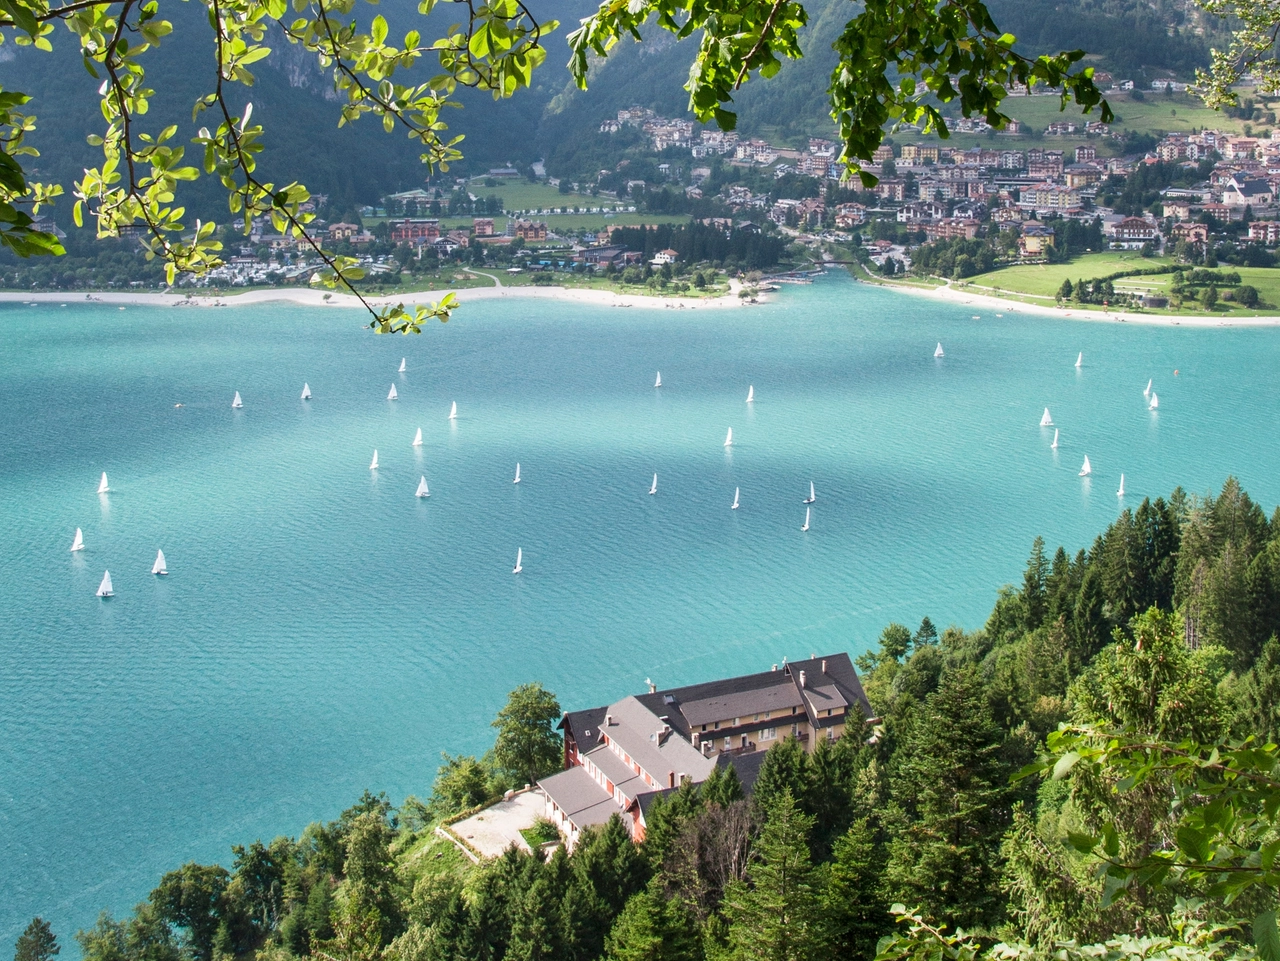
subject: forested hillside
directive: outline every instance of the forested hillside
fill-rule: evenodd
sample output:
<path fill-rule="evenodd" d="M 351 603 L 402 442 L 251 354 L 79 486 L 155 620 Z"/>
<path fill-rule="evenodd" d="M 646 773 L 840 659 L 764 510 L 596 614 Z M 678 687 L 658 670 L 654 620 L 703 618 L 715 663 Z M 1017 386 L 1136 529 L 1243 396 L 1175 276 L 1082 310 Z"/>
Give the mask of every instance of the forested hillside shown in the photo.
<path fill-rule="evenodd" d="M 369 793 L 335 822 L 311 825 L 301 836 L 236 849 L 233 870 L 190 864 L 167 875 L 134 914 L 118 922 L 106 916 L 78 937 L 88 961 L 211 961 L 216 958 L 400 961 L 539 959 L 646 961 L 872 958 L 895 925 L 889 909 L 897 901 L 919 912 L 916 935 L 938 942 L 925 920 L 1022 943 L 1028 957 L 1056 945 L 1142 936 L 1141 956 L 1184 959 L 1226 957 L 1254 937 L 1242 920 L 1276 903 L 1273 882 L 1265 880 L 1228 904 L 1218 878 L 1166 872 L 1141 876 L 1122 890 L 1105 882 L 1079 840 L 1111 824 L 1107 853 L 1116 862 L 1169 851 L 1171 838 L 1197 845 L 1193 824 L 1206 799 L 1093 767 L 1062 765 L 1060 780 L 1018 776 L 1062 722 L 1099 725 L 1174 751 L 1248 735 L 1273 741 L 1280 732 L 1280 511 L 1270 518 L 1230 479 L 1217 497 L 1174 494 L 1125 511 L 1085 552 L 1048 552 L 1037 538 L 1021 583 L 1001 590 L 986 626 L 976 631 L 890 624 L 859 664 L 876 718 L 808 754 L 791 738 L 770 749 L 749 798 L 728 767 L 698 787 L 687 783 L 649 808 L 647 840 L 634 846 L 619 820 L 589 831 L 571 856 L 558 847 L 547 859 L 515 851 L 474 868 L 431 828 L 451 811 L 480 802 L 527 776 L 508 725 L 537 714 L 547 735 L 560 707 L 535 685 L 520 689 L 499 721 L 499 748 L 483 759 L 447 757 L 428 805 L 409 798 L 399 811 Z M 1267 839 L 1275 816 L 1255 807 L 1250 830 Z M 534 754 L 545 768 L 556 765 L 555 744 Z M 924 956 L 886 940 L 887 957 Z M 1250 835 L 1243 822 L 1232 822 L 1236 844 Z"/>

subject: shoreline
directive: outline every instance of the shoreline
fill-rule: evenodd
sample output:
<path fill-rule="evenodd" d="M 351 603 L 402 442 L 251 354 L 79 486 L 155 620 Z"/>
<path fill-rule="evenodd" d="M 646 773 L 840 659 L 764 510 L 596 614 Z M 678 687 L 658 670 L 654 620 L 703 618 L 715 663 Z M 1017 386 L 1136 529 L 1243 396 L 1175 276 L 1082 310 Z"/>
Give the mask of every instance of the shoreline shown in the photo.
<path fill-rule="evenodd" d="M 198 307 L 241 306 L 280 302 L 312 307 L 334 307 L 362 309 L 359 299 L 350 294 L 300 287 L 282 287 L 231 293 L 221 296 L 191 292 L 70 291 L 66 292 L 36 292 L 0 291 L 0 303 L 98 303 L 125 306 Z M 461 304 L 503 298 L 539 298 L 623 308 L 639 307 L 654 309 L 720 309 L 752 306 L 750 301 L 739 298 L 740 282 L 731 279 L 729 293 L 713 298 L 683 298 L 668 296 L 619 293 L 605 290 L 577 289 L 554 286 L 489 287 L 416 291 L 402 295 L 367 297 L 368 302 L 376 307 L 398 304 L 407 306 L 426 305 L 453 291 Z M 756 305 L 767 302 L 767 294 L 757 294 Z"/>
<path fill-rule="evenodd" d="M 1256 317 L 1152 314 L 1127 311 L 1101 311 L 1034 304 L 1001 297 L 988 293 L 979 293 L 946 285 L 932 288 L 916 287 L 882 281 L 873 285 L 903 293 L 925 297 L 953 304 L 962 304 L 1010 313 L 1021 313 L 1065 319 L 1109 323 L 1131 323 L 1158 326 L 1216 327 L 1280 327 L 1280 315 Z"/>

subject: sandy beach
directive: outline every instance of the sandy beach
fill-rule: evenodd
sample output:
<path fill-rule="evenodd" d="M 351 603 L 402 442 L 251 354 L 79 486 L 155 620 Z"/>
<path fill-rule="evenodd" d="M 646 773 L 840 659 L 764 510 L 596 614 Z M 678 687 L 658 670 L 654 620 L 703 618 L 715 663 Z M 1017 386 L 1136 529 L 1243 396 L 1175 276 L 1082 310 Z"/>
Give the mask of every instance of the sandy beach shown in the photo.
<path fill-rule="evenodd" d="M 32 302 L 65 304 L 91 302 L 119 305 L 189 307 L 244 306 L 276 302 L 283 302 L 315 307 L 361 308 L 359 301 L 352 295 L 311 288 L 283 287 L 247 291 L 216 296 L 206 290 L 153 292 L 131 291 L 96 292 L 0 292 L 0 302 Z M 730 281 L 730 293 L 714 298 L 684 298 L 615 293 L 611 291 L 572 289 L 555 286 L 488 287 L 455 290 L 462 305 L 472 302 L 502 298 L 527 298 L 548 299 L 619 308 L 712 309 L 739 308 L 750 305 L 738 297 L 738 281 Z M 374 306 L 427 304 L 439 300 L 450 288 L 368 298 Z M 762 302 L 768 298 L 762 293 L 756 300 Z"/>
<path fill-rule="evenodd" d="M 1216 327 L 1263 327 L 1280 326 L 1280 316 L 1243 317 L 1239 316 L 1207 316 L 1152 314 L 1127 311 L 1094 311 L 1076 308 L 1026 303 L 948 286 L 928 289 L 887 283 L 880 286 L 903 293 L 955 304 L 961 304 L 1002 313 L 1044 316 L 1081 321 L 1112 323 L 1131 323 L 1161 326 Z"/>

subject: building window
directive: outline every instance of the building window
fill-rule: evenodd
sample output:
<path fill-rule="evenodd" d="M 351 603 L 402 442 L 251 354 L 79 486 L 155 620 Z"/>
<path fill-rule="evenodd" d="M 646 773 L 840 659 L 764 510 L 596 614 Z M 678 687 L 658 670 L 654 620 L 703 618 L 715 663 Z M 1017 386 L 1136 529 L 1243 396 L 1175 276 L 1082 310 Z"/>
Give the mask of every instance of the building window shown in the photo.
<path fill-rule="evenodd" d="M 827 738 L 830 742 L 835 740 L 835 728 L 830 726 L 827 730 Z"/>
<path fill-rule="evenodd" d="M 771 728 L 762 729 L 759 735 L 761 741 L 777 739 L 776 728 Z"/>
<path fill-rule="evenodd" d="M 791 728 L 791 736 L 796 738 L 797 734 L 797 725 L 792 723 Z"/>
<path fill-rule="evenodd" d="M 706 732 L 707 728 L 707 724 L 703 724 L 702 726 L 701 724 L 701 730 L 702 732 Z"/>
<path fill-rule="evenodd" d="M 724 750 L 731 750 L 731 739 L 728 735 L 724 739 Z"/>
<path fill-rule="evenodd" d="M 735 717 L 734 721 L 733 723 L 735 727 L 740 725 L 741 720 L 739 717 Z"/>
<path fill-rule="evenodd" d="M 829 718 L 832 714 L 832 709 L 827 709 L 826 714 Z"/>
<path fill-rule="evenodd" d="M 718 730 L 719 728 L 719 722 L 714 722 L 713 725 L 713 729 Z"/>

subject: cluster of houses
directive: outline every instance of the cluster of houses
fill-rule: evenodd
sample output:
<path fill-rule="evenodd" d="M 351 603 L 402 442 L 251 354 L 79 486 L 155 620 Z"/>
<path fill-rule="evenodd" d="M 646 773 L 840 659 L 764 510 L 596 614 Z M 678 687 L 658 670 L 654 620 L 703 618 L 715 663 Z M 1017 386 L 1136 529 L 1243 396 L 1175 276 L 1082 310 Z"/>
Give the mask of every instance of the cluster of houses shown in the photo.
<path fill-rule="evenodd" d="M 773 666 L 769 671 L 663 690 L 650 682 L 648 690 L 602 706 L 566 713 L 560 723 L 564 742 L 564 770 L 539 781 L 547 818 L 556 824 L 571 850 L 584 830 L 618 815 L 637 842 L 645 839 L 647 814 L 657 798 L 674 791 L 685 781 L 703 783 L 717 767 L 731 767 L 749 794 L 768 748 L 791 737 L 811 752 L 821 740 L 837 740 L 851 723 L 859 733 L 872 712 L 849 655 L 841 653 Z"/>

